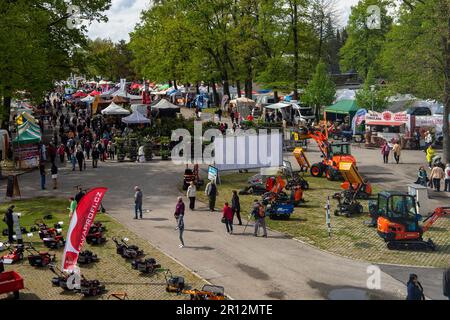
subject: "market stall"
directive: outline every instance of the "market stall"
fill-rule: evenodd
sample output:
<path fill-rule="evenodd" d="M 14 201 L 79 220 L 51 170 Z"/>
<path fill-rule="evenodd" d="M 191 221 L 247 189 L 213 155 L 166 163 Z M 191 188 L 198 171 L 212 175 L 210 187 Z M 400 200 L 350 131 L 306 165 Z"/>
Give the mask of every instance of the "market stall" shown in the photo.
<path fill-rule="evenodd" d="M 122 122 L 128 125 L 133 124 L 149 124 L 152 122 L 138 111 L 134 111 L 130 116 L 123 118 L 122 117 Z"/>
<path fill-rule="evenodd" d="M 407 142 L 411 138 L 410 129 L 410 116 L 405 112 L 394 113 L 387 111 L 381 113 L 370 111 L 365 115 L 366 131 L 366 146 L 380 147 L 385 141 L 389 142 L 394 141 L 401 141 L 403 148 Z"/>
<path fill-rule="evenodd" d="M 152 116 L 155 118 L 162 117 L 177 117 L 177 114 L 180 113 L 180 107 L 175 105 L 171 103 L 165 99 L 161 99 L 161 100 L 151 107 L 152 112 Z"/>
<path fill-rule="evenodd" d="M 17 131 L 18 133 L 17 137 L 13 141 L 13 155 L 15 164 L 17 168 L 22 169 L 36 168 L 39 164 L 39 158 L 40 154 L 39 149 L 39 144 L 42 139 L 42 135 L 39 127 L 31 122 L 28 121 L 19 126 Z"/>
<path fill-rule="evenodd" d="M 357 104 L 355 100 L 341 100 L 330 106 L 325 109 L 327 120 L 334 122 L 338 120 L 343 121 L 347 117 L 349 117 L 349 123 L 350 123 L 358 110 L 360 109 Z"/>
<path fill-rule="evenodd" d="M 104 115 L 129 115 L 130 113 L 131 112 L 113 102 L 106 108 L 100 112 Z"/>

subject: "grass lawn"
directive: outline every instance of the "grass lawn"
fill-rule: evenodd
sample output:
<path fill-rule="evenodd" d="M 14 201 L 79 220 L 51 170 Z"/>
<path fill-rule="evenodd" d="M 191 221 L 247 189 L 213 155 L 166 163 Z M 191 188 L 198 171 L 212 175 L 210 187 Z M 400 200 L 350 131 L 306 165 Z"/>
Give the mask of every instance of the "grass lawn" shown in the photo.
<path fill-rule="evenodd" d="M 301 208 L 297 208 L 289 221 L 276 221 L 267 219 L 268 226 L 272 229 L 289 235 L 324 250 L 346 257 L 378 263 L 390 263 L 397 264 L 442 267 L 447 266 L 450 252 L 450 219 L 444 218 L 438 220 L 430 231 L 425 234 L 425 238 L 431 237 L 437 246 L 437 252 L 391 251 L 387 249 L 385 243 L 377 234 L 376 229 L 365 226 L 364 222 L 370 220 L 368 213 L 368 201 L 362 201 L 366 214 L 349 218 L 341 216 L 337 217 L 333 215 L 337 202 L 331 199 L 332 213 L 332 237 L 328 236 L 327 228 L 325 222 L 325 208 L 327 197 L 333 195 L 336 191 L 340 191 L 340 182 L 331 182 L 323 178 L 314 178 L 306 176 L 311 189 L 304 193 L 304 197 L 307 202 Z M 217 201 L 217 207 L 221 208 L 226 201 L 231 202 L 231 196 L 232 190 L 239 190 L 247 185 L 247 181 L 255 173 L 235 174 L 221 176 L 222 183 L 219 187 L 219 195 Z M 261 199 L 257 196 L 240 196 L 243 217 L 248 216 L 254 199 Z M 201 201 L 208 202 L 203 192 L 198 192 Z M 374 190 L 378 191 L 375 185 Z"/>
<path fill-rule="evenodd" d="M 105 235 L 108 240 L 104 245 L 94 247 L 86 244 L 84 249 L 92 251 L 100 258 L 99 262 L 86 267 L 81 266 L 82 274 L 89 279 L 97 279 L 105 283 L 108 293 L 96 299 L 106 299 L 111 292 L 127 292 L 129 299 L 154 300 L 189 299 L 189 296 L 170 294 L 165 292 L 165 279 L 162 273 L 151 276 L 141 275 L 138 271 L 131 268 L 130 261 L 125 260 L 115 253 L 116 248 L 114 242 L 110 239 L 114 236 L 119 237 L 126 237 L 130 239 L 129 243 L 138 245 L 146 254 L 146 258 L 153 257 L 164 269 L 170 269 L 173 275 L 183 276 L 187 285 L 193 288 L 201 288 L 205 283 L 185 268 L 170 258 L 154 248 L 146 241 L 137 236 L 106 214 L 98 213 L 96 221 L 102 222 L 107 228 Z M 15 270 L 21 274 L 24 279 L 26 289 L 21 292 L 21 299 L 83 299 L 82 294 L 65 293 L 60 289 L 51 285 L 52 272 L 46 268 L 40 269 L 30 267 L 25 255 L 23 263 L 5 266 L 5 270 Z M 68 212 L 69 200 L 56 198 L 37 198 L 32 200 L 14 201 L 16 212 L 22 212 L 21 225 L 29 231 L 35 220 L 40 219 L 49 214 L 53 216 L 53 220 L 45 220 L 46 224 L 50 226 L 59 221 L 64 221 L 63 230 L 67 230 L 69 221 Z M 28 238 L 24 234 L 24 242 L 32 242 L 34 247 L 42 251 L 49 251 L 43 246 L 37 231 L 32 238 Z M 56 251 L 57 265 L 60 267 L 63 248 Z M 1 217 L 11 203 L 1 203 L 0 209 Z M 6 241 L 6 237 L 0 237 L 0 241 Z M 7 227 L 2 222 L 2 230 Z M 0 255 L 6 254 L 3 251 Z"/>

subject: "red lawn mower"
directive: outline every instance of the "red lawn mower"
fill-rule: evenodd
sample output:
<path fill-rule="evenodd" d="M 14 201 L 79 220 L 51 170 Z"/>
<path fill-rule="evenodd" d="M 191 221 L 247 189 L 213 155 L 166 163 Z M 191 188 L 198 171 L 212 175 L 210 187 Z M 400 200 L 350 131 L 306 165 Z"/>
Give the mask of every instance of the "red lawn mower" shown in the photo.
<path fill-rule="evenodd" d="M 25 249 L 23 244 L 19 244 L 14 246 L 13 247 L 9 246 L 8 247 L 9 254 L 5 255 L 1 258 L 4 264 L 13 264 L 22 261 L 24 257 L 24 249 Z"/>
<path fill-rule="evenodd" d="M 29 254 L 27 258 L 28 258 L 29 264 L 34 267 L 45 267 L 52 263 L 56 262 L 56 256 L 55 254 L 51 254 L 48 252 L 41 252 L 36 249 L 30 244 L 30 246 L 26 248 L 26 250 Z"/>

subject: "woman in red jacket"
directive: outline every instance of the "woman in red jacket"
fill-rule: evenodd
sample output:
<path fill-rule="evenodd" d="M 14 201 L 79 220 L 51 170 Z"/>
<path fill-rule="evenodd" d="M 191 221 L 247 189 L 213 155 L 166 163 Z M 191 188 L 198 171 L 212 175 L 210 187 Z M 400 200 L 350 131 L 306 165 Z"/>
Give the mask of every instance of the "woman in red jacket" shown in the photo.
<path fill-rule="evenodd" d="M 226 225 L 227 231 L 229 234 L 233 234 L 233 212 L 227 201 L 223 209 L 223 221 Z"/>

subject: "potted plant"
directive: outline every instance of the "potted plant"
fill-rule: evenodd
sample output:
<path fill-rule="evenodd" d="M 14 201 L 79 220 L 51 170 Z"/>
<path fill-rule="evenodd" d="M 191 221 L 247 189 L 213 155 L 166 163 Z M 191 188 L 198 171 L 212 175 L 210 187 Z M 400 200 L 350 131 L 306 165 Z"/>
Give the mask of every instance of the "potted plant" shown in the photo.
<path fill-rule="evenodd" d="M 160 142 L 160 153 L 162 160 L 169 160 L 170 158 L 170 141 L 169 137 L 161 137 Z"/>
<path fill-rule="evenodd" d="M 144 141 L 144 152 L 145 160 L 147 161 L 151 161 L 153 158 L 153 144 L 151 139 L 149 138 L 145 138 Z"/>
<path fill-rule="evenodd" d="M 117 158 L 119 162 L 123 162 L 125 159 L 126 152 L 125 149 L 125 139 L 121 138 L 116 138 L 115 140 L 116 146 Z"/>

